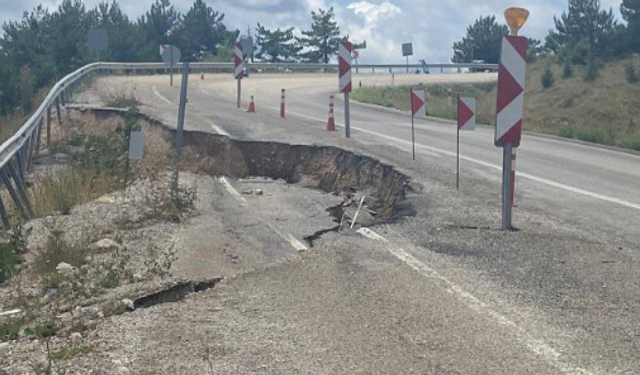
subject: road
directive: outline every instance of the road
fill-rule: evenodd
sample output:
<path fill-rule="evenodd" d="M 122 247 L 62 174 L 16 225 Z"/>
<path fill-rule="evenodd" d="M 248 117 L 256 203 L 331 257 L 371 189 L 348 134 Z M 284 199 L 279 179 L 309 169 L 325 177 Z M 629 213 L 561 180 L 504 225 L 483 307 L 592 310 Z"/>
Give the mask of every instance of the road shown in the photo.
<path fill-rule="evenodd" d="M 243 81 L 243 109 L 235 109 L 235 82 L 226 75 L 191 76 L 186 129 L 221 133 L 236 139 L 332 145 L 375 157 L 412 177 L 413 192 L 406 200 L 415 214 L 395 223 L 379 226 L 328 250 L 329 259 L 313 257 L 304 266 L 247 276 L 248 284 L 229 284 L 220 295 L 240 294 L 240 310 L 271 306 L 278 311 L 290 303 L 271 340 L 319 342 L 325 346 L 302 351 L 332 362 L 308 367 L 312 373 L 360 373 L 388 373 L 397 367 L 399 373 L 443 373 L 630 374 L 640 372 L 640 328 L 635 318 L 640 311 L 639 212 L 640 156 L 548 137 L 525 135 L 518 156 L 518 192 L 514 223 L 521 231 L 507 235 L 499 231 L 501 151 L 493 146 L 493 130 L 482 126 L 474 133 L 464 133 L 461 144 L 463 159 L 462 190 L 455 191 L 455 126 L 435 119 L 417 121 L 418 159 L 413 163 L 410 154 L 410 119 L 406 114 L 352 103 L 352 139 L 344 139 L 342 102 L 336 101 L 338 133 L 325 132 L 329 96 L 336 91 L 337 77 L 319 74 L 297 75 L 256 75 Z M 179 86 L 169 87 L 167 76 L 108 78 L 106 85 L 114 87 L 133 86 L 147 111 L 170 125 L 175 123 Z M 243 339 L 236 343 L 238 352 L 218 367 L 225 371 L 251 368 L 246 356 L 265 355 L 259 340 Z M 396 76 L 396 83 L 435 82 L 482 82 L 496 79 L 494 74 Z M 228 341 L 237 336 L 268 334 L 269 320 L 261 314 L 261 325 L 246 331 L 238 321 L 253 324 L 246 315 L 230 316 L 233 325 L 216 327 Z M 352 349 L 338 345 L 327 336 L 305 331 L 288 338 L 277 336 L 294 327 L 315 327 L 340 336 Z M 385 333 L 356 330 L 355 336 L 343 337 L 340 329 L 361 320 L 364 325 L 381 324 Z M 321 309 L 316 318 L 308 310 L 324 297 L 347 315 L 340 319 L 333 313 Z M 355 85 L 389 84 L 389 75 L 355 75 Z M 267 373 L 300 373 L 305 365 L 293 359 L 288 368 L 283 361 Z M 399 354 L 409 341 L 426 354 L 408 359 Z M 281 87 L 287 89 L 287 120 L 278 118 Z M 249 94 L 256 98 L 257 114 L 245 113 Z M 392 366 L 370 367 L 378 358 L 400 360 Z M 307 277 L 314 279 L 322 289 L 299 283 Z M 323 272 L 314 272 L 312 265 L 333 275 L 322 283 Z M 329 292 L 343 287 L 352 291 L 336 295 Z M 425 349 L 431 339 L 445 345 Z M 278 356 L 292 355 L 296 350 L 278 350 Z M 368 354 L 353 348 L 367 343 Z M 204 302 L 193 308 L 206 310 L 212 306 Z M 387 344 L 376 346 L 368 341 L 378 339 Z M 247 287 L 254 299 L 241 292 Z M 341 363 L 353 367 L 336 370 Z M 306 285 L 302 291 L 289 285 Z M 334 357 L 344 351 L 343 361 Z M 384 249 L 384 257 L 373 249 Z"/>

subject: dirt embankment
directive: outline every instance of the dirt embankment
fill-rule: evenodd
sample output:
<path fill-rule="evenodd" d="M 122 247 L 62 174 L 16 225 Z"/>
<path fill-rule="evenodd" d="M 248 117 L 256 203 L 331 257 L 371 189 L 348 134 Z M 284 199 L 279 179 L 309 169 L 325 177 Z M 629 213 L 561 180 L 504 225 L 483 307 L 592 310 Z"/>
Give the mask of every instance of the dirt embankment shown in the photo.
<path fill-rule="evenodd" d="M 368 207 L 375 210 L 380 218 L 390 218 L 398 215 L 398 204 L 404 200 L 408 189 L 409 177 L 371 157 L 360 155 L 331 146 L 295 145 L 274 142 L 240 141 L 211 133 L 197 132 L 185 132 L 183 139 L 182 169 L 196 173 L 202 173 L 214 176 L 226 176 L 235 178 L 260 177 L 285 180 L 289 183 L 302 183 L 306 186 L 316 187 L 328 193 L 340 193 L 354 191 L 365 191 L 371 199 Z M 103 121 L 110 116 L 122 116 L 119 112 L 100 110 L 82 112 L 89 116 L 94 116 Z M 173 138 L 175 131 L 152 119 L 146 120 L 168 132 L 163 141 Z"/>

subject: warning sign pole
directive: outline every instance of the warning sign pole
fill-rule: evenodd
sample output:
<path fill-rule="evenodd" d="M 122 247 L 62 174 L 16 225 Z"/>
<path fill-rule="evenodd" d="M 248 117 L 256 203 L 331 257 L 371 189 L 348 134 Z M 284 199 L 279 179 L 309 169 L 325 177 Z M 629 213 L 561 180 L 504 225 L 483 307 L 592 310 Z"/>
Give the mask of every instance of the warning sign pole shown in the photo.
<path fill-rule="evenodd" d="M 234 51 L 234 77 L 237 81 L 237 108 L 241 108 L 241 82 L 244 75 L 245 62 L 244 59 L 244 53 L 242 43 L 238 42 L 235 46 Z"/>
<path fill-rule="evenodd" d="M 503 175 L 502 198 L 502 228 L 505 232 L 514 230 L 512 223 L 513 196 L 515 193 L 513 187 L 513 157 L 514 149 L 520 145 L 523 121 L 526 69 L 526 58 L 528 43 L 528 38 L 517 35 L 520 28 L 526 23 L 529 13 L 526 9 L 518 8 L 510 8 L 505 11 L 505 17 L 511 30 L 511 34 L 503 38 L 502 42 L 498 81 L 497 110 L 495 141 L 496 146 L 503 148 Z"/>
<path fill-rule="evenodd" d="M 350 108 L 349 95 L 352 90 L 352 76 L 351 72 L 352 62 L 352 54 L 353 46 L 348 40 L 341 40 L 339 48 L 339 91 L 344 94 L 345 116 L 345 130 L 346 138 L 350 138 L 351 134 L 350 117 Z"/>

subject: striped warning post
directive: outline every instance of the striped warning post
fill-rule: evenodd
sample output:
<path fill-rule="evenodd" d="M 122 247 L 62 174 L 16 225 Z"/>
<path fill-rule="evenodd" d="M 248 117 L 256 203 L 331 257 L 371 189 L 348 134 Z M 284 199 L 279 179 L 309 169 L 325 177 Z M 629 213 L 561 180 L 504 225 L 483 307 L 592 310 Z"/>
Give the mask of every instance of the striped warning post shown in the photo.
<path fill-rule="evenodd" d="M 352 74 L 351 70 L 352 64 L 352 52 L 353 48 L 352 44 L 348 41 L 341 41 L 339 48 L 339 93 L 350 93 L 352 90 Z"/>
<path fill-rule="evenodd" d="M 285 117 L 285 89 L 282 89 L 281 92 L 281 98 L 280 113 L 280 117 L 284 119 Z"/>
<path fill-rule="evenodd" d="M 528 40 L 526 37 L 514 36 L 508 36 L 503 39 L 501 61 L 499 68 L 497 108 L 497 116 L 495 136 L 495 145 L 501 147 L 508 143 L 516 147 L 520 144 L 522 130 L 524 103 L 524 96 L 526 73 L 526 56 L 528 44 Z"/>
<path fill-rule="evenodd" d="M 241 43 L 236 43 L 234 50 L 234 75 L 235 79 L 241 80 L 243 78 L 245 65 L 243 47 Z"/>

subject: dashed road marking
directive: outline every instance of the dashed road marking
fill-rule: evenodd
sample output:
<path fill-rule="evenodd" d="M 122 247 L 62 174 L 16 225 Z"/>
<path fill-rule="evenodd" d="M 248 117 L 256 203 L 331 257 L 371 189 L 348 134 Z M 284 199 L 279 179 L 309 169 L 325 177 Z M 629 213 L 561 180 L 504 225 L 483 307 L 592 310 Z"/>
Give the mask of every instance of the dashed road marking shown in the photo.
<path fill-rule="evenodd" d="M 380 241 L 389 244 L 388 251 L 398 259 L 426 278 L 436 280 L 444 284 L 447 292 L 455 296 L 469 308 L 478 314 L 486 316 L 492 319 L 501 325 L 513 330 L 518 340 L 525 345 L 528 349 L 564 374 L 571 375 L 594 375 L 593 373 L 582 368 L 574 366 L 563 361 L 561 353 L 542 340 L 535 337 L 517 324 L 495 310 L 489 305 L 466 291 L 461 287 L 426 264 L 407 252 L 403 249 L 395 246 L 382 236 L 367 228 L 361 228 L 358 233 L 370 239 Z"/>
<path fill-rule="evenodd" d="M 161 94 L 157 89 L 156 85 L 152 86 L 152 90 L 154 94 L 162 100 L 166 102 L 168 104 L 172 104 L 172 102 Z"/>
<path fill-rule="evenodd" d="M 268 226 L 279 236 L 286 241 L 295 249 L 299 252 L 307 251 L 308 247 L 301 242 L 290 234 L 281 231 L 276 228 L 273 224 L 269 223 Z M 229 182 L 225 177 L 220 177 L 217 179 L 234 198 L 243 204 L 243 208 L 248 206 L 248 202 Z"/>
<path fill-rule="evenodd" d="M 248 203 L 246 199 L 232 186 L 226 178 L 227 177 L 221 177 L 217 179 L 233 197 L 238 201 L 242 203 L 247 207 Z"/>
<path fill-rule="evenodd" d="M 290 234 L 288 233 L 284 233 L 277 229 L 273 224 L 269 223 L 269 227 L 277 234 L 286 241 L 291 244 L 293 248 L 300 252 L 307 251 L 308 247 L 301 242 Z"/>

